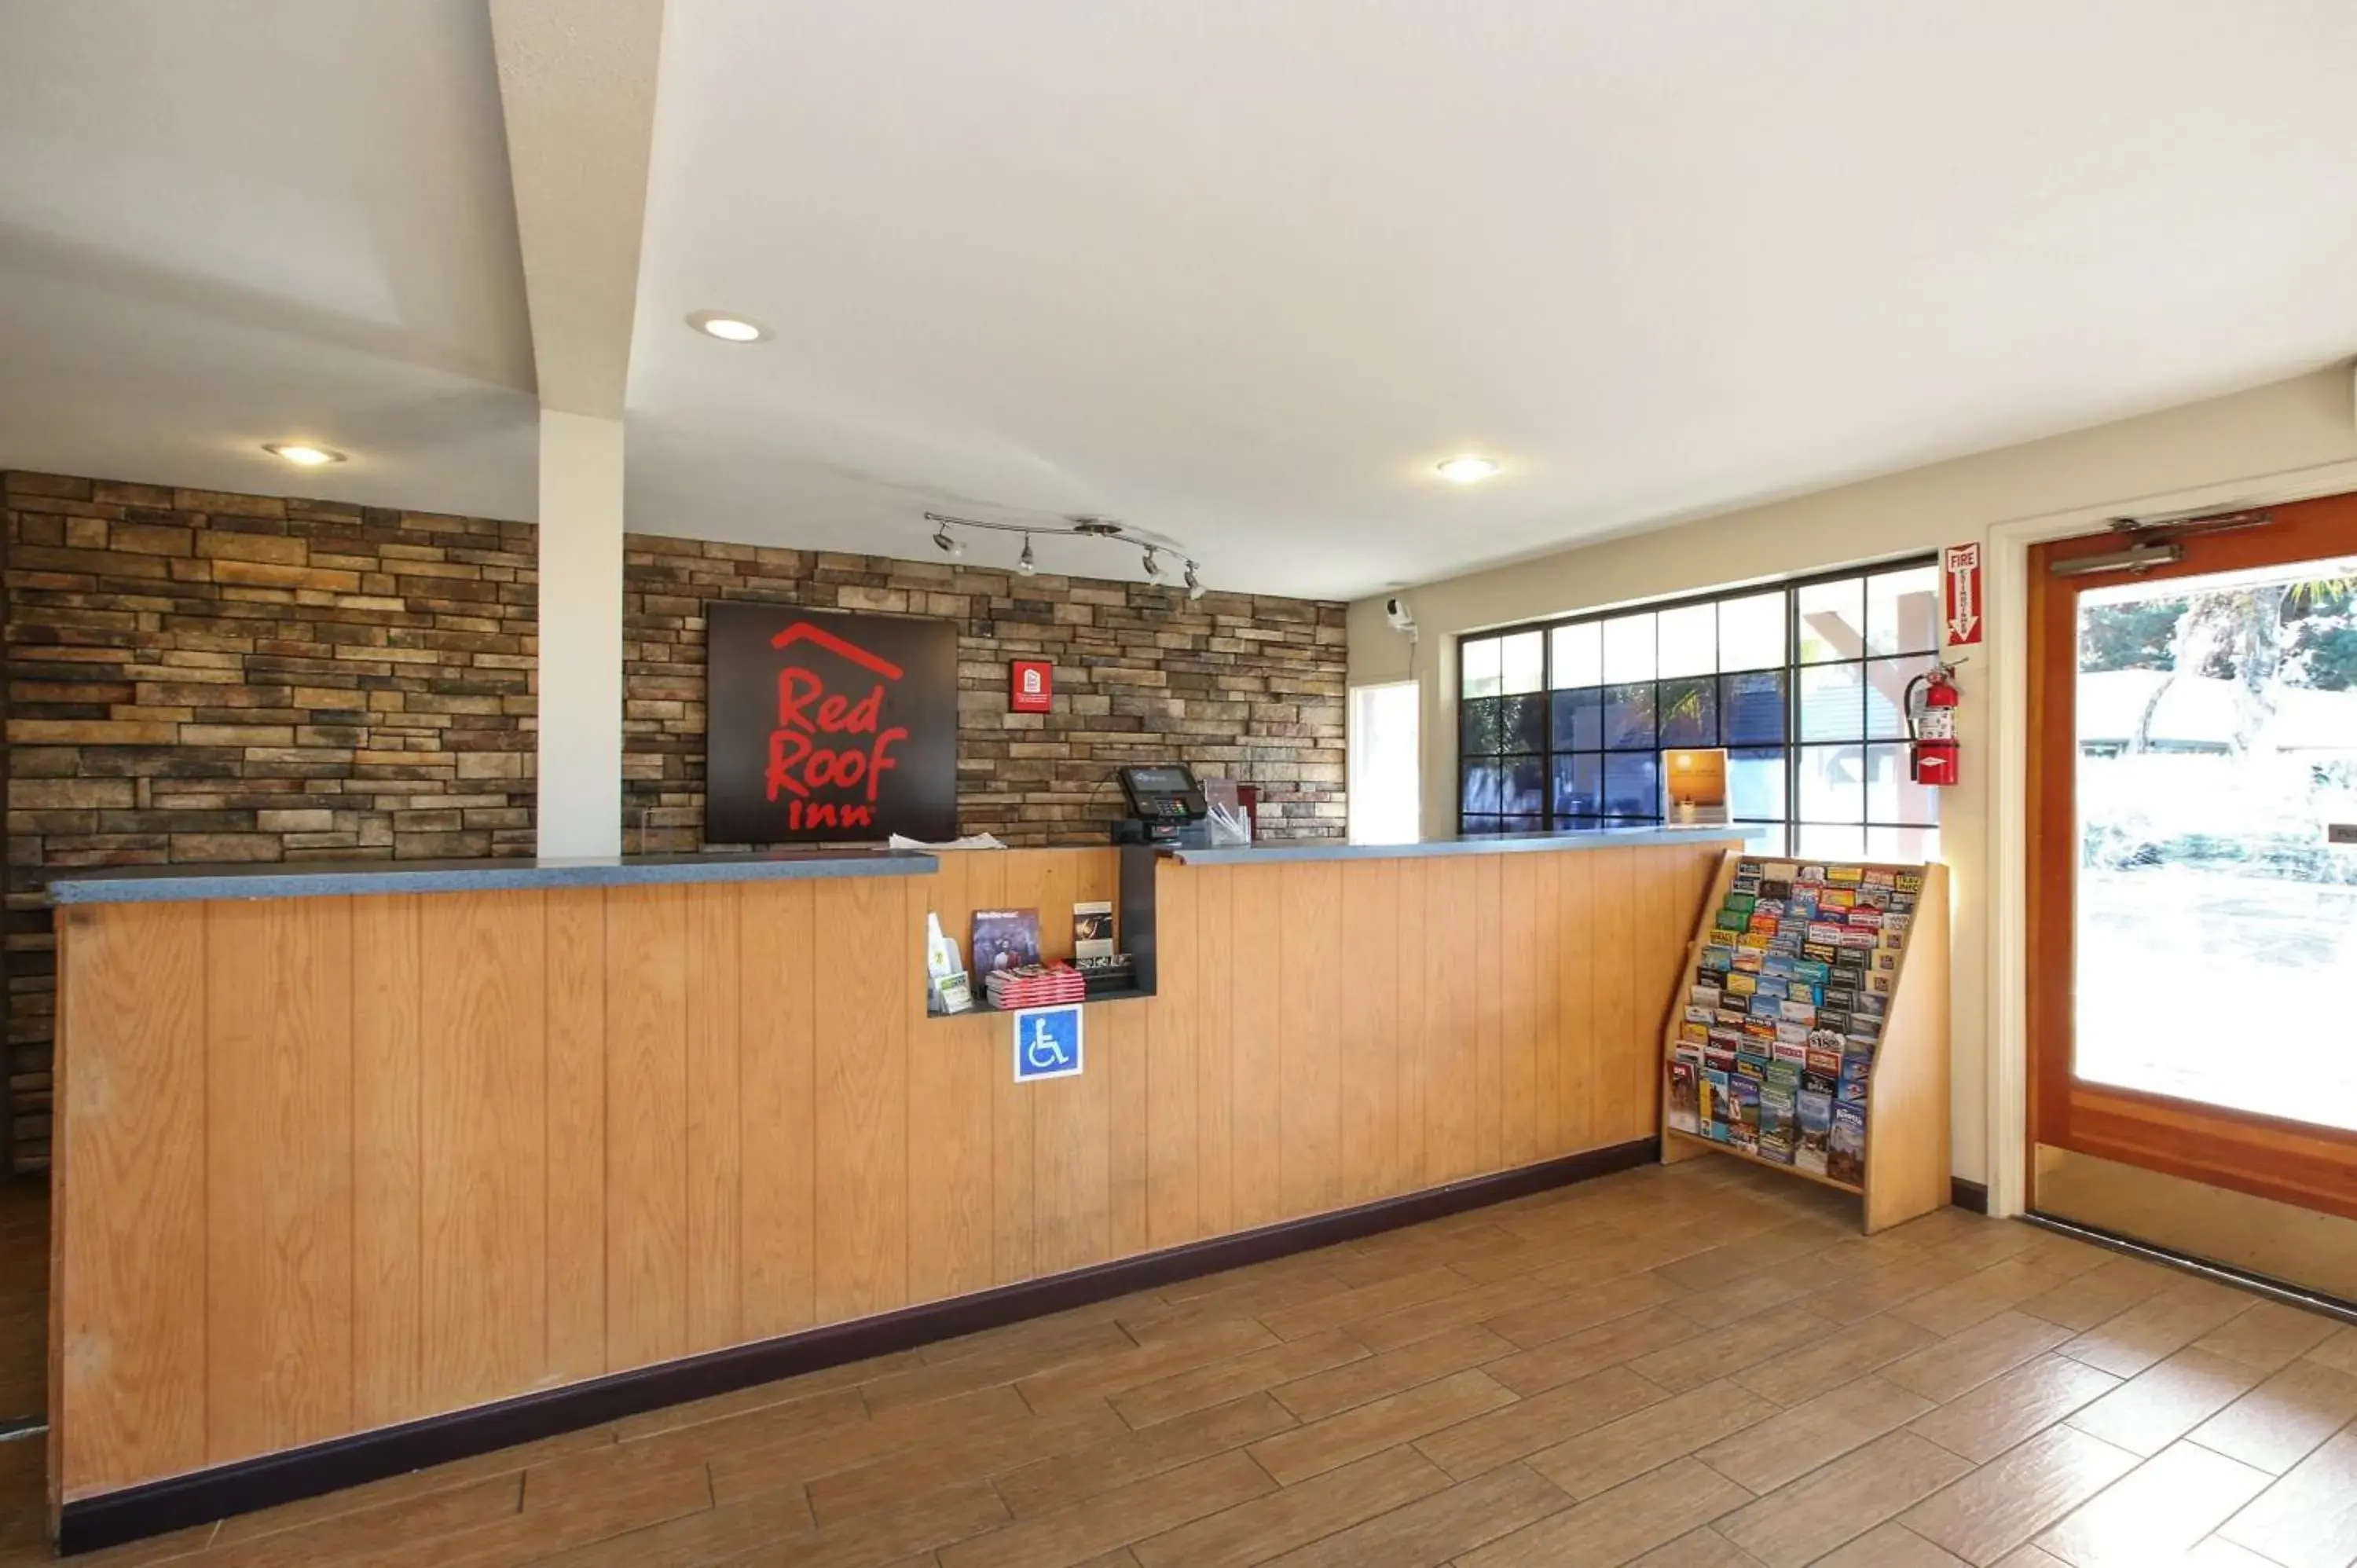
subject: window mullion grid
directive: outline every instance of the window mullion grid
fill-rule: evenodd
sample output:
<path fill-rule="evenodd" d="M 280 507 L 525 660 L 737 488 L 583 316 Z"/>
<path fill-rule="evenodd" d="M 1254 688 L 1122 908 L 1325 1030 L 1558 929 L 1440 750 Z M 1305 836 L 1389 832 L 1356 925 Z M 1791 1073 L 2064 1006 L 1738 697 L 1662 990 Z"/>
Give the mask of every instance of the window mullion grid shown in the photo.
<path fill-rule="evenodd" d="M 1650 755 L 1653 762 L 1653 787 L 1651 819 L 1658 822 L 1666 820 L 1661 813 L 1663 797 L 1663 719 L 1664 683 L 1661 674 L 1663 659 L 1662 616 L 1658 609 L 1652 614 L 1652 627 L 1655 636 L 1655 649 L 1652 662 L 1652 736 Z"/>
<path fill-rule="evenodd" d="M 1554 727 L 1553 630 L 1549 628 L 1541 631 L 1541 664 L 1542 682 L 1538 699 L 1542 704 L 1541 726 L 1543 746 L 1540 758 L 1542 800 L 1541 822 L 1547 832 L 1556 831 L 1555 794 L 1554 789 L 1555 741 Z"/>
<path fill-rule="evenodd" d="M 1867 679 L 1874 671 L 1874 661 L 1860 650 L 1857 663 L 1857 846 L 1863 854 L 1867 842 L 1867 819 L 1874 803 L 1874 754 L 1867 744 L 1867 732 L 1875 725 L 1867 721 Z"/>
<path fill-rule="evenodd" d="M 1800 814 L 1802 682 L 1800 672 L 1800 628 L 1797 588 L 1788 584 L 1783 590 L 1787 639 L 1781 683 L 1786 709 L 1783 761 L 1786 775 L 1782 830 L 1786 853 L 1797 854 Z"/>
<path fill-rule="evenodd" d="M 1780 824 L 1773 819 L 1760 819 L 1764 825 L 1781 825 L 1786 836 L 1786 854 L 1798 854 L 1797 841 L 1801 826 L 1800 782 L 1803 769 L 1801 646 L 1802 630 L 1798 592 L 1804 586 L 1923 563 L 1888 563 L 1874 566 L 1792 579 L 1775 585 L 1784 597 L 1786 645 L 1781 668 L 1785 726 L 1782 752 L 1785 805 Z M 1554 725 L 1554 631 L 1563 627 L 1610 620 L 1609 611 L 1566 617 L 1534 628 L 1527 627 L 1504 628 L 1488 635 L 1501 638 L 1516 630 L 1541 630 L 1543 684 L 1539 696 L 1546 707 L 1540 724 L 1546 748 L 1542 754 L 1544 800 L 1541 818 L 1551 830 L 1561 827 L 1554 790 L 1554 763 L 1560 739 Z M 1760 592 L 1769 584 L 1747 588 L 1724 590 L 1653 607 L 1656 612 L 1703 603 L 1717 604 Z M 1655 621 L 1656 651 L 1654 684 L 1656 783 L 1660 782 L 1660 623 Z M 1464 755 L 1460 743 L 1458 789 L 1460 832 L 1464 818 Z M 1861 777 L 1861 828 L 1870 799 L 1870 777 Z M 1862 719 L 1858 744 L 1864 770 L 1865 748 L 1867 745 Z M 1665 820 L 1658 793 L 1652 809 L 1657 821 Z M 1604 758 L 1609 752 L 1609 747 L 1597 754 L 1600 779 Z M 1861 683 L 1871 655 L 1861 655 Z M 1723 699 L 1726 692 L 1721 681 L 1717 693 Z M 1491 760 L 1502 768 L 1503 753 Z M 1721 712 L 1721 740 L 1724 745 L 1724 715 Z"/>

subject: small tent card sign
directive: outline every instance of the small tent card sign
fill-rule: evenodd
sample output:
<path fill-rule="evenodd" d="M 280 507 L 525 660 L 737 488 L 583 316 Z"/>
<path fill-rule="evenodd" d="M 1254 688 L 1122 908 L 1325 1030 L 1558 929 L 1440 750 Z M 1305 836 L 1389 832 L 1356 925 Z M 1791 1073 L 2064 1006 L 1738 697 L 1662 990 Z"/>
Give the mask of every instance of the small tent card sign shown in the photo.
<path fill-rule="evenodd" d="M 1729 820 L 1727 785 L 1728 753 L 1723 748 L 1672 749 L 1664 752 L 1665 822 L 1672 825 L 1724 826 Z"/>
<path fill-rule="evenodd" d="M 970 1010 L 973 1004 L 969 979 L 962 962 L 955 940 L 942 932 L 938 913 L 929 911 L 927 928 L 928 1010 L 936 1014 L 954 1014 Z"/>

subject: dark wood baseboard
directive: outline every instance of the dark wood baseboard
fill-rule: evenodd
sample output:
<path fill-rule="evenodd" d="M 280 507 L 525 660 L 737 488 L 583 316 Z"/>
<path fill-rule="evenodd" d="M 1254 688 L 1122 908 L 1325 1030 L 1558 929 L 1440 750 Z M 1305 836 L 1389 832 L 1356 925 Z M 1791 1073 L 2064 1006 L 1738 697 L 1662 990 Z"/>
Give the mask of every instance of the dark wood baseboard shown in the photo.
<path fill-rule="evenodd" d="M 1951 1205 L 1976 1213 L 1986 1215 L 1988 1208 L 1987 1189 L 1986 1184 L 1959 1177 L 1951 1177 Z"/>
<path fill-rule="evenodd" d="M 89 1551 L 314 1496 L 681 1403 L 901 1350 L 1180 1281 L 1360 1238 L 1607 1175 L 1658 1160 L 1659 1140 L 1647 1138 L 1383 1200 L 930 1304 L 688 1358 L 68 1502 L 61 1510 L 58 1545 L 65 1554 Z"/>

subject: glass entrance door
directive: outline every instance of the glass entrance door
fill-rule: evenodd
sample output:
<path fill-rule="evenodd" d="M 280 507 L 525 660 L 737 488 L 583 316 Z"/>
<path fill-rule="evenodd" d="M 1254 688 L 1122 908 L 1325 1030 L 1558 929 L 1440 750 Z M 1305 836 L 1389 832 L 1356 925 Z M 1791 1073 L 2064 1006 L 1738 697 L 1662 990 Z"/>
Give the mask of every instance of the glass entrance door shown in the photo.
<path fill-rule="evenodd" d="M 2042 546 L 2032 557 L 2032 1203 L 2040 1209 L 2340 1295 L 2357 1296 L 2357 497 L 2288 506 L 2214 532 L 2198 527 L 2157 541 L 2179 559 L 2105 566 L 2133 542 L 2117 533 Z"/>

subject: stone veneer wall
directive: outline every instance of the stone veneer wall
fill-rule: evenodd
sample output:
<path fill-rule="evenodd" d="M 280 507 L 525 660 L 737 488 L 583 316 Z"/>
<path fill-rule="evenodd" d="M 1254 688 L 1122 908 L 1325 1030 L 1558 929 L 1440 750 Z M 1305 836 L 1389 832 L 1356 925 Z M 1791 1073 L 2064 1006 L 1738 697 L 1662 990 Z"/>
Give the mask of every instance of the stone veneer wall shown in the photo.
<path fill-rule="evenodd" d="M 20 1169 L 47 1163 L 55 950 L 42 889 L 50 872 L 93 865 L 361 857 L 530 854 L 533 844 L 534 539 L 529 525 L 12 472 L 0 478 L 7 544 L 9 1101 L 12 1163 Z"/>
<path fill-rule="evenodd" d="M 101 865 L 530 854 L 533 845 L 534 530 L 526 524 L 17 472 L 0 475 L 7 560 L 8 1079 L 12 1159 L 19 1169 L 46 1164 L 55 961 L 44 882 L 56 870 Z M 1273 834 L 1336 834 L 1343 830 L 1344 622 L 1341 604 L 1213 594 L 1197 605 L 1162 588 L 984 569 L 631 535 L 626 564 L 626 835 L 630 850 L 702 848 L 703 599 L 734 597 L 945 617 L 961 624 L 960 800 L 963 827 L 1028 843 L 1084 835 L 1120 811 L 1112 767 L 1177 757 L 1264 787 L 1263 828 Z M 1056 711 L 1044 716 L 1007 713 L 1006 660 L 1020 656 L 1056 660 Z"/>
<path fill-rule="evenodd" d="M 1193 604 L 1173 588 L 976 567 L 633 535 L 628 541 L 625 591 L 626 832 L 651 850 L 696 849 L 703 809 L 704 684 L 703 601 L 737 598 L 950 618 L 960 625 L 958 791 L 961 829 L 1028 845 L 1099 836 L 1125 809 L 1111 771 L 1119 766 L 1184 759 L 1206 776 L 1241 779 L 1261 789 L 1260 826 L 1269 836 L 1339 836 L 1344 823 L 1345 606 L 1335 603 L 1214 593 Z M 1055 663 L 1053 712 L 1039 715 L 1008 712 L 1009 661 L 1046 658 Z"/>

